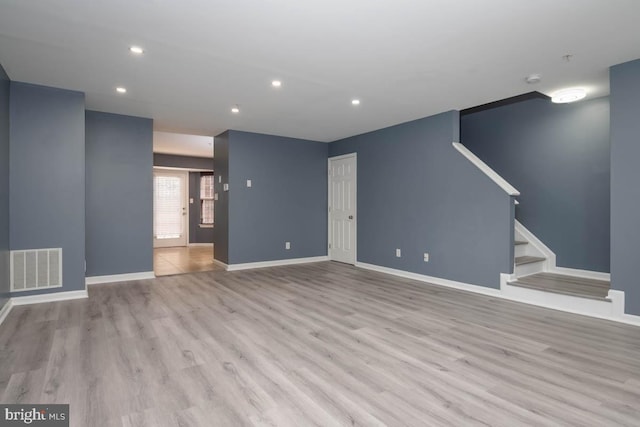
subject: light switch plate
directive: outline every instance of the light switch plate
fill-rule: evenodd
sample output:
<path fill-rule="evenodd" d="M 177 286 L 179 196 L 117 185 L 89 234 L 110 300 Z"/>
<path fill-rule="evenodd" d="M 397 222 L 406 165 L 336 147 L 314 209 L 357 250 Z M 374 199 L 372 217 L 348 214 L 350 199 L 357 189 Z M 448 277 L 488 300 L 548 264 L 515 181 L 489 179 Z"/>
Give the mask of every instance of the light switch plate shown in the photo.
<path fill-rule="evenodd" d="M 194 203 L 194 199 L 192 198 L 190 198 L 189 201 L 190 204 L 193 204 Z"/>
<path fill-rule="evenodd" d="M 214 193 L 214 200 L 217 201 L 219 197 L 218 193 Z"/>
<path fill-rule="evenodd" d="M 290 247 L 290 242 L 285 242 L 285 249 L 288 250 L 289 250 L 291 246 Z"/>
<path fill-rule="evenodd" d="M 222 181 L 222 176 L 220 175 L 218 175 L 218 182 L 221 183 Z"/>
<path fill-rule="evenodd" d="M 252 187 L 252 182 L 249 178 L 246 182 L 246 184 L 248 188 Z"/>
<path fill-rule="evenodd" d="M 399 257 L 397 258 L 401 257 L 401 249 L 396 249 L 396 257 Z"/>
<path fill-rule="evenodd" d="M 229 185 L 228 183 L 224 183 L 223 186 L 223 191 L 228 191 L 229 189 Z"/>

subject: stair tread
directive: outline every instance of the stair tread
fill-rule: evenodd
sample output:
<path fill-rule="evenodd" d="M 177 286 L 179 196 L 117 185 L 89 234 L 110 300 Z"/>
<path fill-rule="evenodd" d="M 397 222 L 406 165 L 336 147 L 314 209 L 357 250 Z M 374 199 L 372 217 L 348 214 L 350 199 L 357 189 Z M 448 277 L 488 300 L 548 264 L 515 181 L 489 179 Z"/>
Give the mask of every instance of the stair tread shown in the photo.
<path fill-rule="evenodd" d="M 560 275 L 549 273 L 538 273 L 528 276 L 521 277 L 513 282 L 509 282 L 509 285 L 523 287 L 548 292 L 598 300 L 610 301 L 607 297 L 610 286 L 609 282 L 591 279 L 586 279 L 573 276 Z"/>
<path fill-rule="evenodd" d="M 524 245 L 529 243 L 526 241 L 517 241 L 517 239 L 514 243 L 514 245 L 518 246 L 519 245 Z"/>
<path fill-rule="evenodd" d="M 515 266 L 522 265 L 546 260 L 546 258 L 533 256 L 521 256 L 515 258 Z"/>

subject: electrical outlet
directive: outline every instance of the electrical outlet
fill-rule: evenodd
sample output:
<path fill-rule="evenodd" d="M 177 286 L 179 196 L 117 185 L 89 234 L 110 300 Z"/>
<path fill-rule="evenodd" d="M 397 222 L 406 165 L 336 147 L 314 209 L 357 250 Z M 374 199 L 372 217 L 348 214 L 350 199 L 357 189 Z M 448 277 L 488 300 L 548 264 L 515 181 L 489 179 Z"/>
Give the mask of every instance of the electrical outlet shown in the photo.
<path fill-rule="evenodd" d="M 401 249 L 397 248 L 399 249 L 396 249 L 396 257 L 400 258 L 401 256 Z"/>
<path fill-rule="evenodd" d="M 424 253 L 424 262 L 429 262 L 429 253 Z"/>
<path fill-rule="evenodd" d="M 248 188 L 252 187 L 252 182 L 249 178 L 248 180 L 247 178 L 246 185 Z"/>
<path fill-rule="evenodd" d="M 218 175 L 218 182 L 221 183 L 222 183 L 222 175 Z"/>
<path fill-rule="evenodd" d="M 285 242 L 285 249 L 288 250 L 289 250 L 291 246 L 290 242 Z"/>

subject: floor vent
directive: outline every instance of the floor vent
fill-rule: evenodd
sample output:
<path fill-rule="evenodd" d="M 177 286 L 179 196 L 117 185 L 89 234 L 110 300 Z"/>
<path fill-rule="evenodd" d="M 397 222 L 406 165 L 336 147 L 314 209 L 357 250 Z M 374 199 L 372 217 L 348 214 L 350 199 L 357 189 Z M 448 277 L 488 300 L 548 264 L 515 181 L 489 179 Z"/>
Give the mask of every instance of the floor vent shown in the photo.
<path fill-rule="evenodd" d="M 62 248 L 51 248 L 49 249 L 25 250 L 11 251 L 11 268 L 10 275 L 11 291 L 24 291 L 47 288 L 62 287 Z"/>

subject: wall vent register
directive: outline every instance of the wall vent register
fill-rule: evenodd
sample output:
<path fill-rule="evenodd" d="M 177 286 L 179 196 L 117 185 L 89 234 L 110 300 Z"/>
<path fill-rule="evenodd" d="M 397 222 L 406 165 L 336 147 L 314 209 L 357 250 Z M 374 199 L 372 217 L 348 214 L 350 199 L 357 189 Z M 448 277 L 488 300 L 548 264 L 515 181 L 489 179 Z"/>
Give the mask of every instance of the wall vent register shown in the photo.
<path fill-rule="evenodd" d="M 49 248 L 47 249 L 17 250 L 10 252 L 10 283 L 12 292 L 34 290 L 38 289 L 62 287 L 62 248 Z"/>

